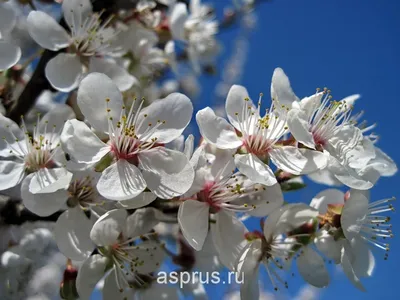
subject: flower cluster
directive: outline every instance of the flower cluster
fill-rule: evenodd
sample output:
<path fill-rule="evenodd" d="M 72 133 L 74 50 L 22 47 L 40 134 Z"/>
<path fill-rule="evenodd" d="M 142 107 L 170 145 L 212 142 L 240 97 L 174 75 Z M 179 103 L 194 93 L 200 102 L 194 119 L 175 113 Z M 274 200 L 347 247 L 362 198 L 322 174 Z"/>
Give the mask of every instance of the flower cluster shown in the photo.
<path fill-rule="evenodd" d="M 103 281 L 103 299 L 155 299 L 185 295 L 206 295 L 199 281 L 180 289 L 158 284 L 157 272 L 169 257 L 178 271 L 202 270 L 206 272 L 227 268 L 240 274 L 243 279 L 240 289 L 241 299 L 259 299 L 258 276 L 260 265 L 264 264 L 272 289 L 288 288 L 286 273 L 296 264 L 299 274 L 310 284 L 319 288 L 329 286 L 330 276 L 325 261 L 329 260 L 341 266 L 351 283 L 361 290 L 365 290 L 360 278 L 371 276 L 375 265 L 371 245 L 383 250 L 387 260 L 389 248 L 386 240 L 392 236 L 389 211 L 394 211 L 391 198 L 371 202 L 369 192 L 381 176 L 393 176 L 397 171 L 396 164 L 376 145 L 377 139 L 363 123 L 356 122 L 362 116 L 352 113 L 359 94 L 335 101 L 327 88 L 317 89 L 315 93 L 301 99 L 296 96 L 285 73 L 279 67 L 273 72 L 270 99 L 261 94 L 254 103 L 245 87 L 234 84 L 228 92 L 225 103 L 226 118 L 218 116 L 211 107 L 202 108 L 194 114 L 202 138 L 197 144 L 193 135 L 183 136 L 194 115 L 192 100 L 177 90 L 184 90 L 181 60 L 188 60 L 188 67 L 196 74 L 203 72 L 218 54 L 220 46 L 215 37 L 219 27 L 211 8 L 197 0 L 191 0 L 189 5 L 179 1 L 141 0 L 130 10 L 124 10 L 112 16 L 94 11 L 90 0 L 63 0 L 61 8 L 64 22 L 59 23 L 44 11 L 32 10 L 26 20 L 30 37 L 41 47 L 55 53 L 44 67 L 44 74 L 54 90 L 71 93 L 68 102 L 35 117 L 22 116 L 18 122 L 0 114 L 0 192 L 17 191 L 25 208 L 40 217 L 59 215 L 54 228 L 54 237 L 60 251 L 69 259 L 61 290 L 64 299 L 88 299 L 98 283 Z M 1 40 L 16 22 L 6 3 L 0 3 L 0 70 L 9 69 L 19 61 L 22 52 L 12 44 Z M 305 187 L 301 178 L 306 175 L 320 184 L 346 186 L 347 192 L 332 188 L 319 193 L 308 203 L 289 203 L 284 200 L 284 192 Z M 154 89 L 154 80 L 169 68 L 182 86 Z M 9 251 L 2 255 L 2 263 L 11 266 L 15 262 L 27 269 L 30 262 Z M 248 218 L 260 218 L 261 230 L 249 231 L 243 222 Z M 171 240 L 179 249 L 172 250 Z"/>

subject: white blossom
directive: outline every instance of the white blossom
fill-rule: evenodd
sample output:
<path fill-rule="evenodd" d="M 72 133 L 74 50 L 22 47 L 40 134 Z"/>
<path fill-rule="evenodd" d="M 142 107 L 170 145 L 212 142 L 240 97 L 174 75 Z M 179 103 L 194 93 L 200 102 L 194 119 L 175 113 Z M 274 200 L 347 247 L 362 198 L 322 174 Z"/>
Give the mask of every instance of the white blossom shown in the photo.
<path fill-rule="evenodd" d="M 97 283 L 111 267 L 111 272 L 108 277 L 112 276 L 109 280 L 113 280 L 121 293 L 127 288 L 136 285 L 140 286 L 146 284 L 141 274 L 146 275 L 158 269 L 162 262 L 164 254 L 162 247 L 158 242 L 151 240 L 151 235 L 139 244 L 137 243 L 141 236 L 147 233 L 148 226 L 144 226 L 139 222 L 148 222 L 136 213 L 128 216 L 126 210 L 111 210 L 98 219 L 91 230 L 90 235 L 91 240 L 97 245 L 100 253 L 88 257 L 82 265 L 78 273 L 77 282 L 77 288 L 79 295 L 83 298 L 89 297 L 93 289 Z"/>
<path fill-rule="evenodd" d="M 8 69 L 15 65 L 20 59 L 21 55 L 21 51 L 20 47 L 4 39 L 6 38 L 14 27 L 16 23 L 16 16 L 14 11 L 10 5 L 6 3 L 0 3 L 0 71 Z"/>
<path fill-rule="evenodd" d="M 324 153 L 307 149 L 301 149 L 294 146 L 279 145 L 280 140 L 288 130 L 285 117 L 276 108 L 280 104 L 273 101 L 270 108 L 263 117 L 260 113 L 261 107 L 261 96 L 256 108 L 250 100 L 246 89 L 241 86 L 234 85 L 228 94 L 226 104 L 226 112 L 231 125 L 224 119 L 216 116 L 212 109 L 208 107 L 196 113 L 196 119 L 203 137 L 210 143 L 222 149 L 240 149 L 235 156 L 235 163 L 239 170 L 253 181 L 269 186 L 273 185 L 277 182 L 274 173 L 268 165 L 269 158 L 280 169 L 293 174 L 306 174 L 325 167 L 327 162 L 327 157 Z"/>
<path fill-rule="evenodd" d="M 78 93 L 78 103 L 81 110 L 90 123 L 95 129 L 108 133 L 109 140 L 107 144 L 101 141 L 83 122 L 72 120 L 65 125 L 62 137 L 63 146 L 72 159 L 79 163 L 94 163 L 109 155 L 113 156 L 113 162 L 102 173 L 97 186 L 99 193 L 107 199 L 120 201 L 134 198 L 148 188 L 157 196 L 166 199 L 181 195 L 189 189 L 193 181 L 194 172 L 187 159 L 183 153 L 167 149 L 161 145 L 172 141 L 180 135 L 190 121 L 192 110 L 192 104 L 186 96 L 176 93 L 170 95 L 166 98 L 154 102 L 149 106 L 142 109 L 142 102 L 134 112 L 134 104 L 129 111 L 123 104 L 122 96 L 113 82 L 106 75 L 95 73 L 87 76 L 81 83 Z"/>
<path fill-rule="evenodd" d="M 53 87 L 62 92 L 68 92 L 78 87 L 79 82 L 83 78 L 83 74 L 90 72 L 102 72 L 113 78 L 113 79 L 121 90 L 126 90 L 130 88 L 136 79 L 123 68 L 110 59 L 105 59 L 104 56 L 111 56 L 119 50 L 113 43 L 118 32 L 108 25 L 112 19 L 107 20 L 104 24 L 100 20 L 101 14 L 92 13 L 92 6 L 89 0 L 80 1 L 72 0 L 64 0 L 62 6 L 64 18 L 71 32 L 68 32 L 50 16 L 43 12 L 39 11 L 31 11 L 27 19 L 29 25 L 28 29 L 31 36 L 41 47 L 54 51 L 67 48 L 67 53 L 60 53 L 48 62 L 45 69 L 46 76 Z"/>
<path fill-rule="evenodd" d="M 74 116 L 71 109 L 67 106 L 63 106 L 60 110 L 52 111 L 40 118 L 39 114 L 32 135 L 27 131 L 23 118 L 21 127 L 8 118 L 0 115 L 1 122 L 0 129 L 2 137 L 0 145 L 0 156 L 5 157 L 0 162 L 0 168 L 2 171 L 0 177 L 0 190 L 6 190 L 22 183 L 21 190 L 23 200 L 25 205 L 36 213 L 42 215 L 50 215 L 55 207 L 59 208 L 62 203 L 57 197 L 65 193 L 73 174 L 69 172 L 64 168 L 65 161 L 63 152 L 60 146 L 60 133 L 65 121 Z M 33 197 L 39 197 L 41 202 L 46 204 L 41 208 L 36 209 L 36 205 L 33 201 Z M 37 194 L 42 194 L 39 196 L 34 196 Z"/>

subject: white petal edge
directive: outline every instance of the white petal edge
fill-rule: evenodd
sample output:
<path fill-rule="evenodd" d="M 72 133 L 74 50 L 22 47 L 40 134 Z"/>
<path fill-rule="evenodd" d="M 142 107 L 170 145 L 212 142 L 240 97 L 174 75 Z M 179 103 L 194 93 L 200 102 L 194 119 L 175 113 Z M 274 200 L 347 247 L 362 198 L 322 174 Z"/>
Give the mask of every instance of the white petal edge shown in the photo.
<path fill-rule="evenodd" d="M 27 17 L 27 21 L 28 25 L 27 28 L 31 37 L 42 47 L 53 51 L 57 51 L 66 47 L 70 44 L 70 37 L 64 28 L 53 19 L 52 17 L 45 13 L 40 11 L 31 11 Z"/>
<path fill-rule="evenodd" d="M 302 111 L 298 109 L 293 109 L 288 112 L 287 117 L 287 123 L 290 131 L 294 138 L 299 142 L 312 149 L 315 149 L 315 144 L 313 136 L 309 129 L 310 129 L 310 125 L 308 122 L 307 115 Z"/>
<path fill-rule="evenodd" d="M 243 248 L 247 244 L 247 240 L 245 240 L 245 235 L 247 232 L 245 225 L 232 214 L 221 209 L 216 215 L 216 224 L 211 224 L 210 227 L 214 244 L 217 251 L 219 255 L 221 261 L 228 269 L 233 270 L 235 269 L 237 260 L 238 260 Z"/>
<path fill-rule="evenodd" d="M 21 56 L 21 51 L 20 47 L 17 46 L 10 43 L 9 42 L 0 40 L 0 71 L 6 70 L 12 67 L 13 66 L 20 60 Z"/>
<path fill-rule="evenodd" d="M 329 274 L 325 265 L 324 261 L 320 255 L 309 247 L 304 247 L 300 255 L 297 259 L 297 265 L 299 272 L 305 281 L 316 287 L 320 288 L 328 286 L 330 281 Z"/>
<path fill-rule="evenodd" d="M 311 201 L 310 206 L 318 210 L 320 214 L 325 214 L 328 208 L 329 203 L 330 204 L 344 204 L 344 198 L 345 194 L 341 191 L 337 189 L 326 189 L 317 194 Z"/>
<path fill-rule="evenodd" d="M 326 167 L 328 163 L 329 156 L 327 153 L 306 149 L 300 149 L 296 147 L 290 146 L 285 146 L 281 147 L 276 147 L 269 152 L 271 160 L 276 166 L 284 171 L 288 172 L 292 174 L 297 175 L 308 174 Z"/>
<path fill-rule="evenodd" d="M 21 198 L 23 199 L 23 203 L 26 208 L 37 215 L 42 216 L 47 216 L 51 215 L 61 209 L 65 204 L 69 196 L 68 191 L 65 189 L 58 190 L 54 192 L 47 193 L 41 194 L 34 194 L 29 191 L 30 183 L 35 174 L 31 174 L 26 177 L 22 183 L 21 188 Z"/>
<path fill-rule="evenodd" d="M 93 226 L 90 232 L 90 239 L 98 246 L 110 246 L 114 244 L 117 240 L 120 234 L 124 231 L 126 224 L 127 212 L 123 209 L 114 209 L 103 214 L 96 222 Z"/>
<path fill-rule="evenodd" d="M 264 163 L 258 158 L 252 154 L 236 154 L 235 157 L 235 163 L 240 172 L 247 176 L 251 181 L 269 186 L 271 186 L 277 183 L 276 177 L 270 167 Z"/>
<path fill-rule="evenodd" d="M 80 61 L 78 57 L 74 54 L 63 53 L 59 53 L 56 57 L 52 58 L 47 64 L 45 68 L 45 73 L 46 77 L 52 86 L 59 91 L 64 92 L 69 92 L 77 88 L 82 77 L 82 71 L 83 66 Z"/>
<path fill-rule="evenodd" d="M 66 122 L 63 129 L 61 136 L 61 144 L 64 151 L 66 153 L 70 156 L 71 160 L 78 163 L 84 163 L 89 164 L 97 162 L 103 157 L 110 151 L 110 147 L 101 141 L 91 129 L 83 122 L 74 119 Z"/>
<path fill-rule="evenodd" d="M 202 248 L 205 240 L 207 236 L 209 225 L 209 206 L 205 203 L 199 201 L 193 200 L 186 200 L 180 205 L 178 213 L 178 222 L 181 229 L 182 233 L 186 240 L 195 250 L 200 251 Z"/>
<path fill-rule="evenodd" d="M 19 163 L 11 161 L 3 160 L 5 161 L 0 161 L 0 191 L 8 189 L 18 185 L 20 183 L 21 183 L 24 177 L 25 173 L 25 166 L 23 163 Z"/>
<path fill-rule="evenodd" d="M 92 223 L 79 206 L 71 208 L 62 213 L 55 224 L 54 233 L 55 240 L 60 251 L 67 257 L 73 260 L 82 261 L 89 257 L 94 248 L 94 245 L 90 239 L 90 231 L 93 224 Z"/>
<path fill-rule="evenodd" d="M 147 187 L 157 196 L 164 199 L 170 199 L 182 195 L 189 190 L 193 183 L 194 177 L 194 171 L 186 156 L 181 152 L 168 149 L 166 148 L 158 147 L 139 154 L 139 167 L 142 171 L 142 174 L 147 184 Z"/>
<path fill-rule="evenodd" d="M 279 104 L 288 106 L 290 108 L 292 103 L 295 101 L 300 101 L 294 93 L 291 87 L 290 82 L 287 76 L 281 68 L 276 68 L 273 73 L 271 85 L 271 98 L 279 101 Z"/>
<path fill-rule="evenodd" d="M 116 63 L 116 62 L 109 59 L 102 58 L 92 57 L 90 61 L 89 69 L 89 73 L 96 72 L 103 73 L 112 79 L 115 84 L 116 84 L 120 91 L 126 91 L 134 85 L 139 85 L 139 81 L 135 77 L 128 73 L 128 71 L 121 66 Z"/>
<path fill-rule="evenodd" d="M 157 138 L 157 142 L 162 143 L 168 143 L 174 140 L 180 136 L 191 120 L 193 111 L 193 106 L 189 98 L 180 93 L 172 93 L 165 98 L 156 100 L 144 109 L 142 109 L 138 118 L 138 123 L 145 119 L 144 125 L 138 128 L 138 133 L 139 139 L 143 138 L 143 133 L 150 128 L 147 124 L 157 125 L 158 122 L 166 122 L 156 129 L 154 133 L 150 135 L 146 135 L 146 140 L 149 140 L 153 138 Z"/>
<path fill-rule="evenodd" d="M 234 127 L 231 125 L 224 119 L 215 115 L 214 111 L 211 108 L 207 107 L 197 112 L 196 116 L 196 120 L 201 134 L 205 140 L 221 149 L 234 149 L 239 147 L 243 144 L 241 140 L 237 137 Z"/>
<path fill-rule="evenodd" d="M 115 122 L 120 119 L 121 110 L 124 104 L 121 92 L 113 81 L 109 77 L 104 74 L 94 72 L 86 76 L 81 82 L 78 90 L 77 101 L 79 108 L 91 125 L 100 132 L 108 132 L 109 128 L 109 118 L 111 117 Z"/>
<path fill-rule="evenodd" d="M 53 169 L 43 168 L 33 173 L 32 179 L 30 181 L 29 188 L 29 192 L 33 194 L 38 194 L 53 193 L 59 190 L 67 190 L 71 181 L 73 174 L 64 168 L 55 168 Z"/>
<path fill-rule="evenodd" d="M 108 258 L 102 256 L 98 254 L 95 254 L 84 261 L 78 272 L 78 275 L 76 279 L 76 285 L 77 291 L 81 299 L 89 299 L 95 287 L 100 279 L 105 275 L 106 269 L 108 262 Z"/>
<path fill-rule="evenodd" d="M 144 191 L 146 187 L 146 183 L 144 179 L 140 170 L 134 165 L 130 163 L 125 160 L 118 160 L 117 162 L 113 163 L 103 171 L 101 176 L 97 184 L 97 188 L 99 193 L 107 199 L 112 200 L 118 201 L 131 199 L 137 197 Z"/>

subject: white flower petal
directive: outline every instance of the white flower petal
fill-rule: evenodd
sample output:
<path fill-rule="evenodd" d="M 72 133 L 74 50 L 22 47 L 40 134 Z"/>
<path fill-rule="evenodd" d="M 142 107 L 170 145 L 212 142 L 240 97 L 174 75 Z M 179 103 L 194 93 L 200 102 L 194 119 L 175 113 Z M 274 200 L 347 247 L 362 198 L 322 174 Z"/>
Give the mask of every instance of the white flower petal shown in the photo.
<path fill-rule="evenodd" d="M 348 166 L 355 169 L 359 169 L 367 166 L 367 165 L 370 161 L 376 157 L 374 144 L 369 138 L 365 137 L 364 137 L 363 141 L 357 146 L 353 149 L 351 150 L 347 156 L 349 157 L 349 161 Z"/>
<path fill-rule="evenodd" d="M 84 261 L 78 272 L 78 275 L 76 279 L 76 286 L 78 294 L 80 299 L 89 299 L 95 287 L 100 280 L 105 274 L 108 262 L 108 258 L 102 256 L 98 254 L 95 254 Z"/>
<path fill-rule="evenodd" d="M 185 28 L 184 24 L 188 18 L 188 13 L 186 4 L 182 3 L 177 3 L 173 5 L 169 19 L 169 24 L 172 35 L 174 39 L 183 40 L 184 40 L 185 32 Z"/>
<path fill-rule="evenodd" d="M 371 250 L 366 241 L 365 241 L 360 237 L 355 237 L 351 242 L 352 250 L 356 253 L 354 262 L 352 264 L 354 271 L 358 276 L 363 277 L 371 277 L 373 272 L 375 268 L 375 259 Z"/>
<path fill-rule="evenodd" d="M 330 281 L 329 274 L 326 268 L 324 261 L 319 254 L 318 254 L 313 250 L 309 247 L 304 247 L 301 251 L 300 255 L 297 259 L 297 265 L 299 272 L 305 281 L 316 287 L 320 288 L 325 287 L 329 284 Z"/>
<path fill-rule="evenodd" d="M 290 85 L 290 82 L 287 76 L 281 68 L 276 68 L 274 71 L 271 84 L 271 98 L 279 101 L 279 105 L 286 105 L 290 108 L 292 103 L 295 101 L 300 101 L 294 93 Z"/>
<path fill-rule="evenodd" d="M 344 203 L 344 198 L 345 194 L 341 191 L 337 189 L 326 189 L 317 194 L 312 200 L 310 204 L 310 206 L 318 210 L 320 214 L 325 214 L 327 211 L 329 203 L 330 204 L 339 204 L 343 205 Z"/>
<path fill-rule="evenodd" d="M 97 188 L 99 193 L 104 197 L 110 200 L 114 200 L 118 201 L 131 199 L 137 196 L 144 191 L 146 187 L 146 183 L 143 177 L 141 172 L 135 165 L 131 164 L 125 160 L 118 160 L 117 162 L 113 163 L 108 167 L 104 170 L 97 184 Z"/>
<path fill-rule="evenodd" d="M 143 176 L 147 184 L 147 187 L 157 196 L 164 199 L 171 199 L 174 197 L 179 196 L 188 191 L 192 184 L 194 179 L 194 171 L 187 158 L 183 153 L 165 148 L 161 147 L 156 147 L 154 149 L 140 153 L 138 157 L 139 159 L 139 167 L 142 171 Z"/>
<path fill-rule="evenodd" d="M 149 233 L 159 222 L 158 218 L 162 212 L 152 207 L 146 207 L 148 208 L 143 208 L 135 210 L 135 212 L 129 216 L 126 221 L 126 227 L 124 233 L 125 236 L 130 238 L 137 237 L 141 235 Z"/>
<path fill-rule="evenodd" d="M 205 166 L 211 164 L 210 169 L 211 167 L 210 173 L 215 179 L 219 180 L 227 176 L 232 174 L 232 171 L 236 169 L 234 157 L 236 150 L 234 149 L 216 149 L 213 154 L 206 153 L 208 154 L 203 153 L 201 159 L 205 161 L 197 164 L 197 167 Z"/>
<path fill-rule="evenodd" d="M 16 23 L 17 20 L 16 15 L 11 5 L 3 3 L 0 3 L 0 36 L 10 32 L 14 27 Z"/>
<path fill-rule="evenodd" d="M 266 186 L 262 188 L 260 193 L 255 195 L 253 198 L 246 199 L 246 203 L 250 206 L 255 205 L 256 207 L 255 209 L 248 212 L 249 215 L 259 217 L 264 217 L 268 215 L 283 205 L 284 201 L 283 194 L 281 189 L 280 184 L 277 183 L 271 186 Z"/>
<path fill-rule="evenodd" d="M 209 231 L 201 251 L 195 252 L 195 260 L 196 260 L 194 268 L 198 269 L 200 271 L 205 272 L 216 271 L 220 269 L 222 267 L 219 261 L 218 254 L 213 241 L 211 232 Z"/>
<path fill-rule="evenodd" d="M 134 209 L 142 207 L 147 205 L 154 201 L 157 197 L 156 195 L 151 192 L 142 192 L 141 194 L 134 198 L 126 200 L 122 200 L 118 202 L 118 205 L 126 209 Z"/>
<path fill-rule="evenodd" d="M 90 232 L 93 224 L 78 205 L 77 207 L 71 208 L 63 212 L 59 217 L 55 225 L 54 232 L 55 240 L 60 251 L 67 257 L 73 260 L 81 261 L 89 257 L 95 247 L 90 238 Z"/>
<path fill-rule="evenodd" d="M 200 251 L 202 248 L 204 243 L 207 236 L 209 225 L 209 207 L 206 203 L 194 200 L 186 200 L 180 205 L 178 213 L 178 220 L 182 233 L 186 240 L 195 250 Z"/>
<path fill-rule="evenodd" d="M 170 149 L 182 152 L 184 152 L 185 138 L 183 134 L 177 138 L 169 143 L 165 144 L 165 148 L 166 147 Z M 187 156 L 189 160 L 191 158 Z M 191 134 L 190 136 L 192 136 Z"/>
<path fill-rule="evenodd" d="M 240 288 L 240 295 L 241 299 L 259 299 L 259 288 L 258 277 L 260 261 L 259 259 L 262 254 L 260 249 L 261 247 L 260 242 L 256 241 L 251 243 L 249 249 L 244 253 L 244 257 L 239 269 L 238 268 L 239 279 L 244 281 Z M 243 276 L 243 278 L 240 277 Z"/>
<path fill-rule="evenodd" d="M 29 190 L 32 194 L 36 194 L 51 193 L 64 189 L 64 190 L 68 189 L 70 183 L 72 178 L 73 174 L 69 172 L 64 168 L 55 168 L 53 169 L 43 168 L 38 171 L 34 173 L 31 179 L 29 186 Z"/>
<path fill-rule="evenodd" d="M 358 277 L 355 273 L 351 262 L 351 257 L 348 256 L 352 254 L 346 249 L 349 247 L 344 247 L 342 248 L 341 259 L 341 263 L 344 273 L 355 287 L 364 292 L 366 292 L 366 290 Z"/>
<path fill-rule="evenodd" d="M 215 247 L 219 255 L 221 261 L 228 269 L 233 270 L 235 269 L 237 260 L 238 260 L 243 248 L 247 243 L 245 239 L 245 235 L 247 232 L 245 225 L 240 221 L 232 214 L 224 210 L 220 210 L 216 215 L 216 224 L 210 224 L 210 227 Z"/>
<path fill-rule="evenodd" d="M 264 223 L 263 230 L 264 235 L 267 241 L 268 240 L 269 240 L 274 236 L 277 229 L 279 219 L 282 214 L 286 208 L 286 205 L 274 211 L 269 215 Z"/>
<path fill-rule="evenodd" d="M 144 119 L 144 123 L 138 130 L 138 135 L 140 140 L 149 140 L 152 138 L 157 138 L 157 142 L 162 143 L 168 143 L 179 137 L 191 120 L 193 111 L 193 106 L 189 98 L 180 93 L 172 93 L 163 99 L 159 99 L 153 102 L 141 111 L 138 117 L 138 124 Z M 149 124 L 156 126 L 158 122 L 165 122 L 165 124 L 160 125 L 153 134 L 144 136 L 144 132 L 149 129 Z"/>
<path fill-rule="evenodd" d="M 367 190 L 374 186 L 375 182 L 379 177 L 379 172 L 371 168 L 366 169 L 365 176 L 359 174 L 353 169 L 345 165 L 341 165 L 339 161 L 333 157 L 330 157 L 328 168 L 334 174 L 335 178 L 343 184 L 354 189 L 363 190 Z"/>
<path fill-rule="evenodd" d="M 348 156 L 354 148 L 361 144 L 364 138 L 362 133 L 360 129 L 352 125 L 345 125 L 340 128 L 335 134 L 334 136 L 330 138 L 324 147 L 331 155 L 337 159 L 342 162 L 346 161 L 348 158 Z"/>
<path fill-rule="evenodd" d="M 397 166 L 395 162 L 385 153 L 380 149 L 377 147 L 375 147 L 375 151 L 376 157 L 369 162 L 368 166 L 373 168 L 379 172 L 382 176 L 392 176 L 397 173 Z"/>
<path fill-rule="evenodd" d="M 34 194 L 29 191 L 30 186 L 35 174 L 29 174 L 22 183 L 21 188 L 21 197 L 26 208 L 37 215 L 42 216 L 48 216 L 56 212 L 62 208 L 65 204 L 69 196 L 67 189 L 62 189 L 52 192 L 41 194 Z"/>
<path fill-rule="evenodd" d="M 243 119 L 243 115 L 242 112 L 248 110 L 249 105 L 254 110 L 252 111 L 257 112 L 252 101 L 251 101 L 246 88 L 242 86 L 238 85 L 233 85 L 230 89 L 227 97 L 225 107 L 227 116 L 230 122 L 239 132 L 242 127 L 239 125 L 249 120 Z"/>
<path fill-rule="evenodd" d="M 353 106 L 354 106 L 354 105 L 356 101 L 357 100 L 362 96 L 358 94 L 354 94 L 349 96 L 348 96 L 344 98 L 341 100 L 340 101 L 340 102 L 346 103 L 348 107 Z"/>
<path fill-rule="evenodd" d="M 46 113 L 41 119 L 38 127 L 43 136 L 44 136 L 45 140 L 51 141 L 53 149 L 60 141 L 60 134 L 66 122 L 71 119 L 75 118 L 75 114 L 73 110 L 70 106 L 63 104 L 58 104 L 56 109 L 51 110 Z"/>
<path fill-rule="evenodd" d="M 341 221 L 341 225 L 344 234 L 347 239 L 351 240 L 359 234 L 361 227 L 367 216 L 368 212 L 368 205 L 369 201 L 367 197 L 361 192 L 356 190 L 351 190 L 349 199 L 346 201 L 344 206 L 342 210 Z"/>
<path fill-rule="evenodd" d="M 47 64 L 45 68 L 45 74 L 51 85 L 56 89 L 62 92 L 69 92 L 73 90 L 78 87 L 80 80 L 82 76 L 82 65 L 78 57 L 74 54 L 63 53 L 59 53 L 56 57 L 52 58 Z"/>
<path fill-rule="evenodd" d="M 66 22 L 70 27 L 73 32 L 79 30 L 82 24 L 92 11 L 92 6 L 90 0 L 64 0 L 62 3 L 62 9 L 64 18 Z"/>
<path fill-rule="evenodd" d="M 308 174 L 313 172 L 317 170 L 325 168 L 328 162 L 329 156 L 327 153 L 306 149 L 300 149 L 296 147 L 290 146 L 285 146 L 281 147 L 276 147 L 270 150 L 269 154 L 272 161 L 276 166 L 284 171 L 288 172 L 295 175 Z"/>
<path fill-rule="evenodd" d="M 59 132 L 64 126 L 65 122 L 75 117 L 75 114 L 73 110 L 70 106 L 62 104 L 61 103 L 57 108 L 56 110 L 51 110 L 44 115 L 41 119 L 39 124 L 39 128 L 40 132 L 44 132 L 47 128 L 46 132 L 51 132 L 54 128 L 55 132 Z"/>
<path fill-rule="evenodd" d="M 189 162 L 195 171 L 201 168 L 206 166 L 208 163 L 205 153 L 204 148 L 201 144 L 194 152 Z"/>
<path fill-rule="evenodd" d="M 305 112 L 298 109 L 293 109 L 288 112 L 287 117 L 287 122 L 291 133 L 296 140 L 297 141 L 312 149 L 315 149 L 315 144 L 313 136 L 310 130 L 310 125 L 307 116 Z"/>
<path fill-rule="evenodd" d="M 111 60 L 103 58 L 92 57 L 90 61 L 89 69 L 89 73 L 96 72 L 103 73 L 112 79 L 115 84 L 116 84 L 120 91 L 125 91 L 129 89 L 134 85 L 138 85 L 139 83 L 137 79 L 133 76 L 127 72 L 127 70 L 120 66 L 115 62 Z"/>
<path fill-rule="evenodd" d="M 271 186 L 277 183 L 276 177 L 270 167 L 264 163 L 258 158 L 252 154 L 236 154 L 235 157 L 235 163 L 240 172 L 247 176 L 251 181 L 269 186 Z"/>
<path fill-rule="evenodd" d="M 318 92 L 320 93 L 315 93 L 315 94 L 305 98 L 301 99 L 299 105 L 302 111 L 306 114 L 307 118 L 313 117 L 312 116 L 313 112 L 320 106 L 322 97 L 323 97 L 324 93 L 325 92 Z"/>
<path fill-rule="evenodd" d="M 341 250 L 342 246 L 340 242 L 335 240 L 334 236 L 330 234 L 326 231 L 322 230 L 319 235 L 314 241 L 315 245 L 319 251 L 325 255 L 328 258 L 333 260 L 335 264 L 339 264 L 341 260 Z"/>
<path fill-rule="evenodd" d="M 8 42 L 0 40 L 0 71 L 2 71 L 10 68 L 13 66 L 20 60 L 21 56 L 21 51 L 20 47 L 14 45 Z"/>
<path fill-rule="evenodd" d="M 273 212 L 267 219 L 267 220 L 264 224 L 264 235 L 268 238 L 272 235 L 274 235 L 287 232 L 299 227 L 310 221 L 318 216 L 318 211 L 303 203 L 298 203 L 294 204 L 287 204 L 283 206 L 278 210 Z"/>
<path fill-rule="evenodd" d="M 314 172 L 308 175 L 309 178 L 316 183 L 331 186 L 341 186 L 342 184 L 329 169 L 329 166 L 325 168 Z"/>
<path fill-rule="evenodd" d="M 194 151 L 194 136 L 191 134 L 190 134 L 185 141 L 184 144 L 183 152 L 189 160 L 192 158 Z"/>
<path fill-rule="evenodd" d="M 49 50 L 56 51 L 66 47 L 70 44 L 70 37 L 64 28 L 53 19 L 52 17 L 45 13 L 40 11 L 31 11 L 27 17 L 27 21 L 28 25 L 27 28 L 31 37 L 42 47 Z"/>
<path fill-rule="evenodd" d="M 17 156 L 23 156 L 27 152 L 26 145 L 25 134 L 22 130 L 15 122 L 8 118 L 0 114 L 0 156 L 5 157 L 13 156 L 16 154 L 20 154 Z M 15 149 L 11 152 L 10 151 L 11 149 Z M 18 139 L 18 141 L 15 140 Z"/>
<path fill-rule="evenodd" d="M 241 269 L 246 258 L 251 252 L 250 253 L 251 248 L 254 244 L 258 244 L 256 245 L 261 246 L 259 240 L 255 240 L 254 243 L 247 243 L 243 245 L 243 247 L 240 252 L 235 263 L 234 272 L 241 273 Z"/>
<path fill-rule="evenodd" d="M 350 168 L 346 168 L 343 170 L 347 173 L 341 174 L 335 174 L 335 177 L 342 183 L 346 185 L 351 188 L 362 190 L 368 190 L 373 187 L 376 182 L 380 176 L 379 172 L 371 168 L 367 168 L 364 173 L 358 174 Z"/>
<path fill-rule="evenodd" d="M 118 286 L 116 278 L 117 278 L 116 273 L 117 272 L 115 268 L 113 268 L 104 280 L 104 284 L 102 290 L 102 299 L 114 299 L 118 300 L 129 299 L 129 295 L 130 296 L 134 293 L 133 290 L 127 289 L 120 290 L 120 287 Z"/>
<path fill-rule="evenodd" d="M 8 189 L 18 185 L 22 180 L 24 178 L 25 172 L 25 167 L 24 163 L 19 163 L 11 161 L 4 161 L 0 160 L 0 191 Z"/>
<path fill-rule="evenodd" d="M 243 144 L 241 140 L 237 137 L 234 127 L 231 125 L 224 119 L 215 115 L 214 111 L 211 108 L 207 107 L 197 112 L 196 116 L 196 120 L 201 134 L 205 140 L 221 149 L 234 149 L 239 147 Z"/>
<path fill-rule="evenodd" d="M 93 226 L 90 232 L 90 239 L 98 246 L 110 246 L 114 244 L 117 240 L 121 233 L 125 229 L 126 223 L 127 214 L 126 210 L 122 209 L 114 209 L 103 214 L 96 222 Z"/>
<path fill-rule="evenodd" d="M 73 161 L 79 163 L 85 163 L 89 164 L 97 162 L 105 155 L 110 151 L 110 147 L 104 143 L 96 136 L 94 132 L 90 130 L 88 126 L 83 122 L 74 119 L 66 122 L 63 129 L 61 136 L 61 142 L 64 152 L 68 154 Z"/>
<path fill-rule="evenodd" d="M 156 271 L 161 265 L 165 257 L 165 253 L 164 250 L 160 244 L 154 241 L 146 241 L 137 245 L 134 250 L 133 255 L 135 255 L 139 262 L 144 262 L 143 264 L 139 264 L 136 266 L 134 266 L 134 271 L 138 272 L 142 274 L 147 274 Z M 135 257 L 132 258 L 135 259 Z"/>
<path fill-rule="evenodd" d="M 84 78 L 81 82 L 78 90 L 77 101 L 81 111 L 92 126 L 100 132 L 108 132 L 109 128 L 109 120 L 110 116 L 114 120 L 119 120 L 123 104 L 124 106 L 122 95 L 118 88 L 109 77 L 104 74 L 98 73 L 91 73 Z M 111 110 L 108 113 L 107 109 Z M 109 99 L 109 102 L 105 101 Z"/>

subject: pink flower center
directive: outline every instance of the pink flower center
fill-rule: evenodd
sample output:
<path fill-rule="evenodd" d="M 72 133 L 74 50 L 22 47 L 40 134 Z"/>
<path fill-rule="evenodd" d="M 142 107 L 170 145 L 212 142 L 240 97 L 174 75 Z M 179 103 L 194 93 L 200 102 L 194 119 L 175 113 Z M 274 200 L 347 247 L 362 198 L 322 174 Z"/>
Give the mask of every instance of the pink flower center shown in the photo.
<path fill-rule="evenodd" d="M 314 141 L 316 145 L 319 145 L 323 147 L 326 145 L 327 141 L 324 137 L 317 133 L 313 133 L 313 135 Z"/>
<path fill-rule="evenodd" d="M 215 182 L 211 181 L 213 182 L 207 182 L 204 186 L 204 187 L 201 191 L 197 193 L 197 200 L 208 204 L 212 209 L 212 213 L 218 212 L 221 208 L 218 202 L 213 198 L 216 194 L 214 190 Z"/>
<path fill-rule="evenodd" d="M 267 139 L 260 135 L 252 135 L 248 137 L 243 141 L 243 145 L 249 154 L 250 153 L 251 153 L 263 160 L 268 158 L 268 153 L 271 149 L 271 142 Z"/>

